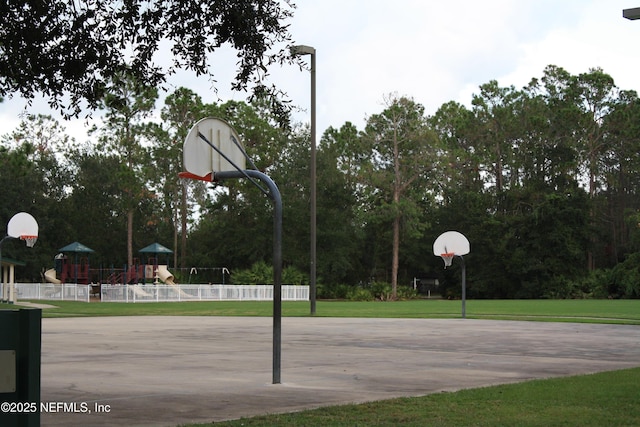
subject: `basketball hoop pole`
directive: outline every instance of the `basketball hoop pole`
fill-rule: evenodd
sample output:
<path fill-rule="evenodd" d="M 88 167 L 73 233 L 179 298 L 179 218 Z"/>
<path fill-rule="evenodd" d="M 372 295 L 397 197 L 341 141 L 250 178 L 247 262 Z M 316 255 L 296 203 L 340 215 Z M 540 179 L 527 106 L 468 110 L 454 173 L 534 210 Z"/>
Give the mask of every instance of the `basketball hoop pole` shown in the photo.
<path fill-rule="evenodd" d="M 466 318 L 466 268 L 464 260 L 464 257 L 460 255 L 459 257 L 461 261 L 461 272 L 462 292 L 462 296 L 461 294 L 462 302 L 462 318 Z"/>
<path fill-rule="evenodd" d="M 246 170 L 245 164 L 248 157 L 240 142 L 240 137 L 230 125 L 222 120 L 210 117 L 199 121 L 190 129 L 183 146 L 183 161 L 185 172 L 178 174 L 182 178 L 199 179 L 210 182 L 234 178 L 247 178 L 272 200 L 274 207 L 273 273 L 274 277 L 273 308 L 273 384 L 280 384 L 281 356 L 281 317 L 282 313 L 281 302 L 282 260 L 282 204 L 280 192 L 275 183 L 265 174 L 256 170 Z M 257 179 L 266 185 L 266 189 L 255 180 Z M 232 142 L 231 148 L 226 142 Z M 254 168 L 253 162 L 249 159 Z"/>
<path fill-rule="evenodd" d="M 273 377 L 272 384 L 281 384 L 281 318 L 282 314 L 281 289 L 282 267 L 282 205 L 281 196 L 278 188 L 271 178 L 265 174 L 256 170 L 245 170 L 243 171 L 226 171 L 213 173 L 213 178 L 222 180 L 229 178 L 244 178 L 249 177 L 258 179 L 264 183 L 269 190 L 267 194 L 274 204 L 273 257 L 274 292 L 273 297 L 273 366 L 272 375 Z"/>
<path fill-rule="evenodd" d="M 4 268 L 2 262 L 2 245 L 4 241 L 10 239 L 14 239 L 14 237 L 7 235 L 0 240 L 0 283 L 4 283 Z M 10 302 L 9 299 L 9 294 L 5 295 L 5 286 L 3 286 L 3 289 L 2 302 Z"/>
<path fill-rule="evenodd" d="M 454 258 L 459 258 L 461 262 L 461 289 L 462 311 L 462 318 L 466 318 L 466 268 L 463 255 L 447 254 L 441 254 L 441 257 L 445 258 L 443 257 L 446 255 L 451 257 L 449 262 L 451 263 Z M 445 269 L 450 265 L 452 264 L 446 264 Z"/>

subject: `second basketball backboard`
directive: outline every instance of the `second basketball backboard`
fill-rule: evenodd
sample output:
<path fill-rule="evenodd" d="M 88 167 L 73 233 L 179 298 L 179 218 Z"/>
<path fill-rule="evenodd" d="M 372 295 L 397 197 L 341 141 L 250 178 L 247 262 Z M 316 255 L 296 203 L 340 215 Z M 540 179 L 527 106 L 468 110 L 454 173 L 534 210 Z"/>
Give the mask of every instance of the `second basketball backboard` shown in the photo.
<path fill-rule="evenodd" d="M 24 240 L 26 241 L 28 247 L 32 247 L 35 243 L 37 241 L 39 229 L 38 224 L 34 217 L 28 213 L 24 212 L 19 212 L 10 219 L 7 225 L 7 236 L 13 238 Z"/>
<path fill-rule="evenodd" d="M 440 256 L 443 254 L 453 254 L 458 256 L 467 255 L 470 251 L 470 244 L 466 237 L 462 234 L 456 231 L 448 231 L 441 234 L 435 241 L 433 245 L 433 251 L 435 256 Z"/>

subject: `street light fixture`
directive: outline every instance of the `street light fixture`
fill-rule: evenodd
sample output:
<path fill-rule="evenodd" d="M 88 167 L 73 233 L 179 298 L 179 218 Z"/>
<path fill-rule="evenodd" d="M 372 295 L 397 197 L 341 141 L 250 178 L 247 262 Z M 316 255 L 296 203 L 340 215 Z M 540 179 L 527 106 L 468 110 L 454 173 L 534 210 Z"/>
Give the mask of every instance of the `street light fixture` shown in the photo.
<path fill-rule="evenodd" d="M 636 20 L 640 19 L 640 7 L 636 8 L 626 9 L 623 10 L 623 17 L 630 20 Z"/>
<path fill-rule="evenodd" d="M 311 59 L 310 73 L 311 75 L 311 127 L 310 131 L 311 135 L 310 173 L 311 177 L 310 190 L 310 251 L 310 281 L 309 285 L 310 301 L 310 312 L 313 316 L 316 312 L 316 213 L 316 51 L 314 47 L 303 45 L 291 46 L 290 51 L 293 56 L 310 55 Z"/>

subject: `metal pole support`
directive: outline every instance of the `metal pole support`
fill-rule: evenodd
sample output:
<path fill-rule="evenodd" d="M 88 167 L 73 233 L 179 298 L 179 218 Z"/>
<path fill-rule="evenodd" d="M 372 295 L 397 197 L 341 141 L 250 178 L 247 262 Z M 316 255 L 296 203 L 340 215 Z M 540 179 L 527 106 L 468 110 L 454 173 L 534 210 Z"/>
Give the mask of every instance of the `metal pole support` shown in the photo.
<path fill-rule="evenodd" d="M 281 326 L 282 306 L 281 291 L 282 269 L 282 202 L 280 193 L 278 188 L 271 178 L 261 172 L 254 170 L 246 170 L 244 171 L 236 171 L 216 172 L 214 175 L 215 179 L 238 178 L 249 177 L 258 179 L 266 185 L 268 189 L 267 195 L 272 201 L 274 205 L 273 248 L 273 265 L 274 283 L 273 306 L 273 357 L 272 384 L 281 384 Z"/>

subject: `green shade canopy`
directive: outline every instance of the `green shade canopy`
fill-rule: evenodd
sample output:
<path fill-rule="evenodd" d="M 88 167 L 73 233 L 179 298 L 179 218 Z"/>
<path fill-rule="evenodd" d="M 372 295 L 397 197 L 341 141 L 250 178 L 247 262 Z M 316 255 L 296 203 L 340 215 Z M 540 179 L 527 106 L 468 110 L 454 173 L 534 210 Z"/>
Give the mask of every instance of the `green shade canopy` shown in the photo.
<path fill-rule="evenodd" d="M 60 252 L 65 252 L 86 253 L 91 253 L 95 252 L 95 251 L 88 247 L 78 242 L 74 242 L 64 247 L 59 249 Z"/>
<path fill-rule="evenodd" d="M 3 265 L 9 265 L 22 266 L 26 266 L 26 262 L 20 261 L 13 259 L 5 257 L 1 257 L 3 258 L 0 258 L 0 264 Z"/>
<path fill-rule="evenodd" d="M 144 248 L 139 251 L 141 253 L 167 254 L 171 254 L 174 252 L 158 243 L 154 243 Z"/>

